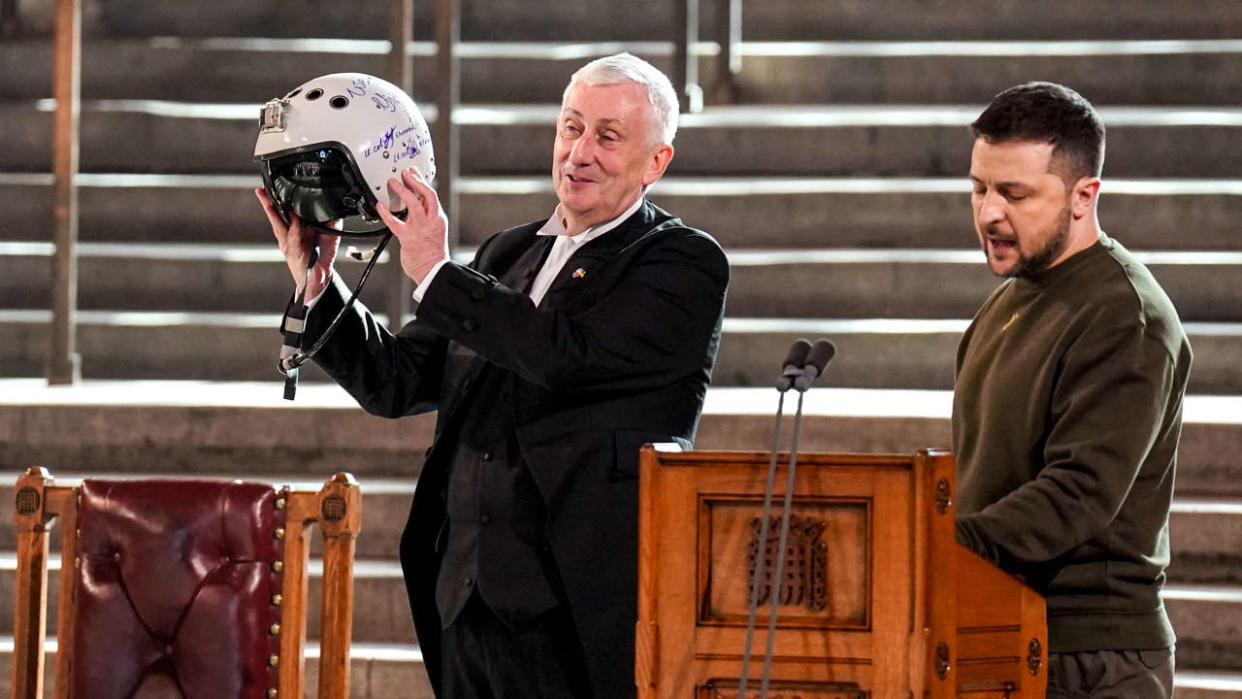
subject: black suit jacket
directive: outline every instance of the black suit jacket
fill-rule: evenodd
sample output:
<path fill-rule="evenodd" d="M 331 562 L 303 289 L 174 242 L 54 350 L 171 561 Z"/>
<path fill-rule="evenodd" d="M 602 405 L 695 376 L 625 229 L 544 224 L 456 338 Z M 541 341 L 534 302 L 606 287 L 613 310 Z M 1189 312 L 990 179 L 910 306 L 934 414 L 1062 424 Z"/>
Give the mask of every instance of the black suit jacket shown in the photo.
<path fill-rule="evenodd" d="M 637 454 L 642 443 L 676 441 L 688 446 L 693 438 L 718 347 L 728 275 L 725 253 L 709 235 L 694 229 L 647 201 L 616 229 L 585 244 L 564 266 L 537 309 L 523 291 L 553 240 L 536 234 L 543 221 L 504 231 L 485 242 L 469 267 L 449 262 L 440 269 L 417 309 L 417 318 L 394 336 L 361 307 L 349 314 L 316 361 L 370 413 L 395 417 L 439 409 L 435 444 L 427 455 L 401 549 L 404 573 L 427 670 L 438 692 L 439 621 L 433 597 L 437 572 L 436 539 L 444 520 L 444 489 L 461 402 L 487 362 L 516 376 L 513 399 L 519 448 L 546 506 L 548 539 L 583 647 L 588 676 L 597 699 L 634 696 L 633 662 L 637 588 Z M 307 323 L 306 343 L 313 343 L 343 304 L 347 291 L 339 279 L 319 302 Z"/>

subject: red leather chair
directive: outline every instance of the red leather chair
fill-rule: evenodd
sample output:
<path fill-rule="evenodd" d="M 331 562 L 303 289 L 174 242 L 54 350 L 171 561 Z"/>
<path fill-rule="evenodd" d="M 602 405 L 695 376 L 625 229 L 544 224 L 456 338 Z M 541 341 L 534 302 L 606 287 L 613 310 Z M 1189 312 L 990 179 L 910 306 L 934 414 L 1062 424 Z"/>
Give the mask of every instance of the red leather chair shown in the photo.
<path fill-rule="evenodd" d="M 361 522 L 361 492 L 350 474 L 336 474 L 318 493 L 244 482 L 156 479 L 130 480 L 84 480 L 78 487 L 56 486 L 44 469 L 29 469 L 17 482 L 15 507 L 19 541 L 12 696 L 22 699 L 42 699 L 49 521 L 59 516 L 62 560 L 58 613 L 58 645 L 55 697 L 90 699 L 157 698 L 302 699 L 309 541 L 306 526 L 316 522 L 324 536 L 323 616 L 318 696 L 324 699 L 347 698 L 354 544 Z"/>

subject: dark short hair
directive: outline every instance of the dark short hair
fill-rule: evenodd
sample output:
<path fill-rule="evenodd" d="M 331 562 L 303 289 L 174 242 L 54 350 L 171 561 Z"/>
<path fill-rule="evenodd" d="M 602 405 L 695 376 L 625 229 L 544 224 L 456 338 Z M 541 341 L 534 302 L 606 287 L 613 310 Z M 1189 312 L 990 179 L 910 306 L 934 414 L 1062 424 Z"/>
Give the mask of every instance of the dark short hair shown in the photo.
<path fill-rule="evenodd" d="M 1105 129 L 1092 105 L 1077 92 L 1067 87 L 1052 82 L 1028 82 L 1008 89 L 997 95 L 972 125 L 974 136 L 990 143 L 1026 141 L 1053 144 L 1053 161 L 1050 167 L 1056 167 L 1067 181 L 1075 181 L 1082 177 L 1101 176 L 1105 149 Z"/>

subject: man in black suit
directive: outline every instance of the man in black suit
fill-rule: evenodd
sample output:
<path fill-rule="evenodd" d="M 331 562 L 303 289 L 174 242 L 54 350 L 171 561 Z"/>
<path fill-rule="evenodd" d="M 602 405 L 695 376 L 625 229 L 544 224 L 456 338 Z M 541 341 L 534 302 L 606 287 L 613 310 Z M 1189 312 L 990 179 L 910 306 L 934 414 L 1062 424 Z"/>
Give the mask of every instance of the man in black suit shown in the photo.
<path fill-rule="evenodd" d="M 422 651 L 433 686 L 440 697 L 634 697 L 634 631 L 637 590 L 637 452 L 644 442 L 692 442 L 716 355 L 728 276 L 727 260 L 716 241 L 644 199 L 646 190 L 662 176 L 672 157 L 677 117 L 676 94 L 664 74 L 627 53 L 593 61 L 575 73 L 564 94 L 554 145 L 553 179 L 559 202 L 552 218 L 503 231 L 483 244 L 468 267 L 448 260 L 445 217 L 433 189 L 415 170 L 404 171 L 388 185 L 410 208 L 404 222 L 379 205 L 380 215 L 401 243 L 401 267 L 416 283 L 417 318 L 393 335 L 361 307 L 349 315 L 315 360 L 369 412 L 393 418 L 438 409 L 435 444 L 428 453 L 401 546 L 401 560 Z M 335 241 L 327 237 L 305 290 L 316 306 L 307 320 L 304 342 L 313 343 L 344 304 L 347 288 L 330 273 Z M 286 228 L 266 197 L 260 195 L 299 287 L 316 237 L 295 220 Z"/>

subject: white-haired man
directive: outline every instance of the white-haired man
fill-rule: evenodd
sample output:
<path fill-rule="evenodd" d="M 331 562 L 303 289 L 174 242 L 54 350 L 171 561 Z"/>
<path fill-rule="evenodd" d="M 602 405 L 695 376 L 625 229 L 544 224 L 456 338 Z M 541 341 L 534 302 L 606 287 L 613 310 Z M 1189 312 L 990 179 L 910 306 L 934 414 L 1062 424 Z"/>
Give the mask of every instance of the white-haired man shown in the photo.
<path fill-rule="evenodd" d="M 641 59 L 623 53 L 592 61 L 574 74 L 564 94 L 553 151 L 553 180 L 559 203 L 550 219 L 503 231 L 484 243 L 468 267 L 449 261 L 445 218 L 433 189 L 416 171 L 405 171 L 388 184 L 411 210 L 403 222 L 380 205 L 380 213 L 401 244 L 401 267 L 416 283 L 417 319 L 392 335 L 362 307 L 350 315 L 315 360 L 369 412 L 395 417 L 438 409 L 435 446 L 428 453 L 401 546 L 401 557 L 418 636 L 432 684 L 440 697 L 632 697 L 637 580 L 637 450 L 645 442 L 674 441 L 689 445 L 695 432 L 719 340 L 729 269 L 718 243 L 647 201 L 644 192 L 663 175 L 672 157 L 677 118 L 676 95 L 666 76 Z M 348 290 L 331 273 L 334 240 L 326 238 L 306 295 L 319 298 L 306 326 L 306 343 L 314 342 L 343 305 Z M 295 280 L 301 285 L 315 235 L 284 223 L 260 193 Z"/>

